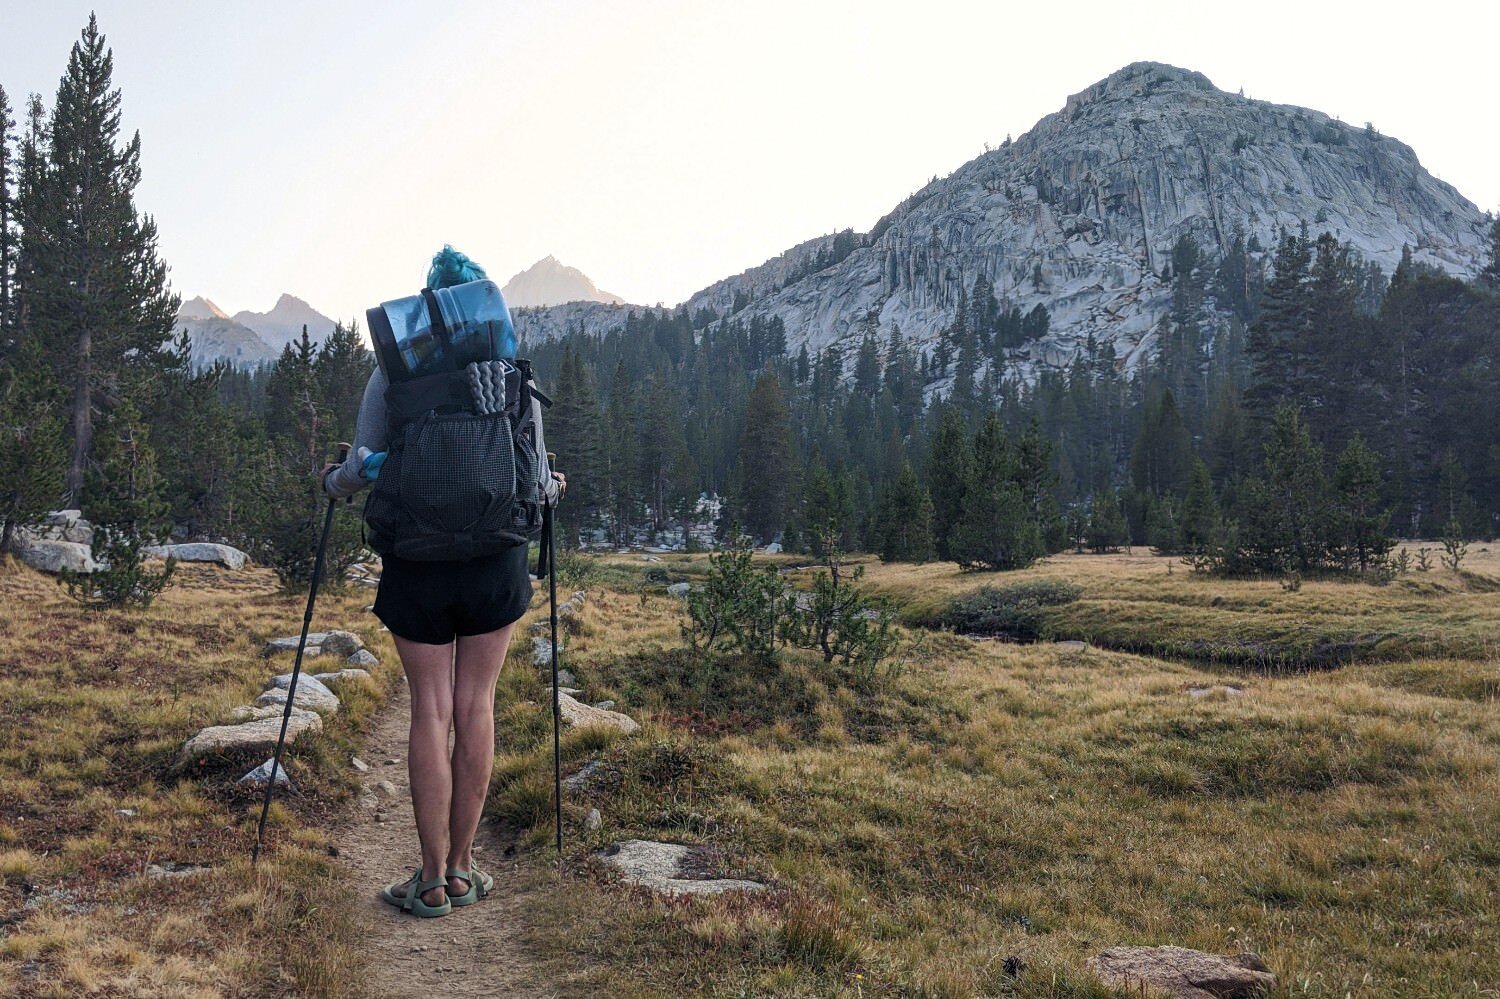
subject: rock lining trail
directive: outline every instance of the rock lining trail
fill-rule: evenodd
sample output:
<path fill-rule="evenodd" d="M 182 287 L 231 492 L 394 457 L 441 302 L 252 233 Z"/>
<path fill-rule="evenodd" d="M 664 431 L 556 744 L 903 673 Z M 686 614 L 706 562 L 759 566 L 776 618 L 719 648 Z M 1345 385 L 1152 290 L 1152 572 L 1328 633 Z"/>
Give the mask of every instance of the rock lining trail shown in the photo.
<path fill-rule="evenodd" d="M 503 855 L 509 843 L 488 820 L 481 821 L 475 842 L 476 862 L 496 879 L 491 894 L 476 904 L 454 909 L 449 916 L 423 919 L 402 913 L 378 898 L 383 885 L 406 878 L 421 859 L 410 801 L 407 762 L 409 695 L 404 682 L 378 717 L 361 754 L 371 769 L 364 779 L 373 796 L 376 781 L 388 781 L 395 789 L 375 807 L 359 805 L 347 824 L 334 831 L 340 861 L 347 867 L 365 951 L 370 955 L 371 993 L 381 995 L 552 997 L 559 993 L 543 981 L 534 961 L 522 950 L 519 928 L 526 924 L 529 896 L 523 862 Z"/>

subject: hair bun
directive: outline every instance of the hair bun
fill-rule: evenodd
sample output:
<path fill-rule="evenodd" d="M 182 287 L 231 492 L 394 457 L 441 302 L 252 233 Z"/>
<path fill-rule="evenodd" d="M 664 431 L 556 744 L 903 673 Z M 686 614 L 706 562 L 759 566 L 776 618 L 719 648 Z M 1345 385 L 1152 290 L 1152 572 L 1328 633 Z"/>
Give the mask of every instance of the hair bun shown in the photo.
<path fill-rule="evenodd" d="M 427 279 L 427 287 L 433 289 L 444 288 L 486 278 L 485 270 L 464 254 L 456 250 L 450 244 L 446 244 L 433 258 Z"/>

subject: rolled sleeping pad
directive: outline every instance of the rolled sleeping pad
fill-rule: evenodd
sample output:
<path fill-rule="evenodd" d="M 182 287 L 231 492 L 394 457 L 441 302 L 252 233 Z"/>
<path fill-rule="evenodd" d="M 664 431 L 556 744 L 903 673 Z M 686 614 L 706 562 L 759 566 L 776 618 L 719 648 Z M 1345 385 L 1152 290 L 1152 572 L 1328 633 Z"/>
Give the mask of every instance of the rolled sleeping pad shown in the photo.
<path fill-rule="evenodd" d="M 472 362 L 515 358 L 517 343 L 515 329 L 499 286 L 488 278 L 423 293 L 385 302 L 365 313 L 380 367 L 391 383 L 437 373 L 460 370 Z"/>

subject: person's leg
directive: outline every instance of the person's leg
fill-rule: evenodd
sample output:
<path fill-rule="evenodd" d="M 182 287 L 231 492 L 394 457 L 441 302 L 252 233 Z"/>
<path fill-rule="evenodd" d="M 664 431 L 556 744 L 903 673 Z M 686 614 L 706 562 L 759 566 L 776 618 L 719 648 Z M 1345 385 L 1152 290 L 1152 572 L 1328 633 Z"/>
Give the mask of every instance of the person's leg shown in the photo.
<path fill-rule="evenodd" d="M 409 736 L 409 779 L 417 830 L 421 845 L 423 878 L 428 881 L 444 873 L 443 863 L 449 850 L 449 814 L 453 791 L 453 775 L 448 750 L 448 739 L 453 720 L 454 691 L 453 686 L 454 644 L 434 645 L 411 641 L 392 635 L 407 677 L 411 700 L 411 720 Z M 431 905 L 442 905 L 445 896 L 442 888 L 433 888 L 423 895 L 423 900 Z"/>
<path fill-rule="evenodd" d="M 446 868 L 468 870 L 472 861 L 472 846 L 491 777 L 495 752 L 494 729 L 494 704 L 496 684 L 516 623 L 514 622 L 498 630 L 457 639 L 454 692 L 454 743 L 452 759 L 452 801 L 448 821 L 449 843 Z M 449 878 L 449 895 L 460 895 L 469 891 L 468 879 Z"/>

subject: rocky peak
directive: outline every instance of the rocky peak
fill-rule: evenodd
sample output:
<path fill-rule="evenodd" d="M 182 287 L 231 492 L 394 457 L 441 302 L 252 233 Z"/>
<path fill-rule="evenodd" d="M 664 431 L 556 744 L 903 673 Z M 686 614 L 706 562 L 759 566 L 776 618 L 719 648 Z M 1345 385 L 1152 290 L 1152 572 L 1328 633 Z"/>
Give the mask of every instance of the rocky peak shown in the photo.
<path fill-rule="evenodd" d="M 1218 92 L 1209 79 L 1201 73 L 1157 62 L 1139 61 L 1128 65 L 1095 84 L 1069 97 L 1064 108 L 1064 112 L 1070 112 L 1090 103 L 1126 99 L 1156 94 L 1164 95 L 1189 91 Z"/>
<path fill-rule="evenodd" d="M 179 319 L 190 320 L 228 319 L 228 315 L 213 302 L 201 295 L 182 302 L 178 315 Z"/>
<path fill-rule="evenodd" d="M 600 290 L 589 277 L 579 270 L 562 263 L 550 254 L 512 277 L 501 290 L 508 305 L 514 308 L 537 307 L 575 302 L 599 302 L 618 304 L 623 302 L 622 297 Z"/>

